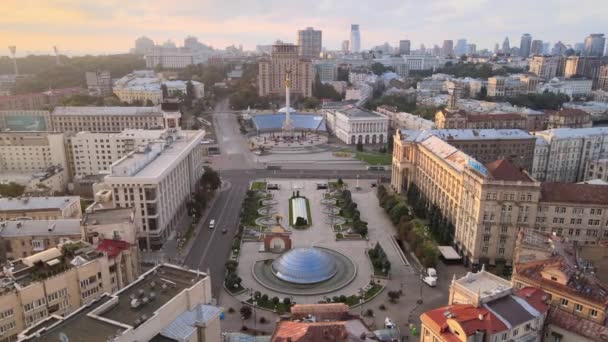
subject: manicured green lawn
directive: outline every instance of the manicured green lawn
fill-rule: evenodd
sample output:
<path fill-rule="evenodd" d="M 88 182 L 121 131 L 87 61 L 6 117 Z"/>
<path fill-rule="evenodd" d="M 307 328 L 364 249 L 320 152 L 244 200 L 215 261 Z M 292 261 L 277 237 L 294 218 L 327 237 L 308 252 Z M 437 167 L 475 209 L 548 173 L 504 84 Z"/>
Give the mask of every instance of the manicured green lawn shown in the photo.
<path fill-rule="evenodd" d="M 251 186 L 251 190 L 266 190 L 266 187 L 267 183 L 265 182 L 253 182 Z"/>
<path fill-rule="evenodd" d="M 392 154 L 388 153 L 366 152 L 356 152 L 356 159 L 363 161 L 371 165 L 390 165 L 392 162 Z"/>

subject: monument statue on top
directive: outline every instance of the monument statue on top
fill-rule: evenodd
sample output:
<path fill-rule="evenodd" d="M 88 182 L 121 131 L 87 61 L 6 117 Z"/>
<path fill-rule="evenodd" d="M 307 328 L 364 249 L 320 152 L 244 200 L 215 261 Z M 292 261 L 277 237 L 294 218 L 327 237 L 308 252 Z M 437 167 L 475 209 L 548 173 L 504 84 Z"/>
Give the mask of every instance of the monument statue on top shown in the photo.
<path fill-rule="evenodd" d="M 286 104 L 285 111 L 286 109 L 285 115 L 285 119 L 283 123 L 283 128 L 282 126 L 284 136 L 291 136 L 293 129 L 291 120 L 290 115 L 290 96 L 291 78 L 290 80 L 291 71 L 287 71 L 286 74 L 285 82 Z"/>

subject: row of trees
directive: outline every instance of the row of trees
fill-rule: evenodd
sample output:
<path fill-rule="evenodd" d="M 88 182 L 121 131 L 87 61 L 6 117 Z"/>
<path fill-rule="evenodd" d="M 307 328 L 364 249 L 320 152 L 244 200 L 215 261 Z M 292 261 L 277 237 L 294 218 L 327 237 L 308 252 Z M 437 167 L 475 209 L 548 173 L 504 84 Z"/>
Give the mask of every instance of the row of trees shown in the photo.
<path fill-rule="evenodd" d="M 464 77 L 487 79 L 494 76 L 505 76 L 511 73 L 520 73 L 524 71 L 523 69 L 506 67 L 496 68 L 496 69 L 490 64 L 485 63 L 481 64 L 466 63 L 461 61 L 455 64 L 447 62 L 445 66 L 437 70 L 436 72 L 452 75 L 459 78 Z"/>
<path fill-rule="evenodd" d="M 352 229 L 355 233 L 359 234 L 364 237 L 368 235 L 368 222 L 360 220 L 360 213 L 357 208 L 357 204 L 352 200 L 352 193 L 348 190 L 341 190 L 339 193 L 339 197 L 337 205 L 341 208 L 339 214 L 344 217 L 351 220 Z"/>
<path fill-rule="evenodd" d="M 563 104 L 570 101 L 569 95 L 563 94 L 556 94 L 547 91 L 541 94 L 522 94 L 511 97 L 501 98 L 493 98 L 493 101 L 505 101 L 515 106 L 530 108 L 536 110 L 559 110 Z"/>
<path fill-rule="evenodd" d="M 385 252 L 379 243 L 377 242 L 373 249 L 368 250 L 368 254 L 375 269 L 381 270 L 386 276 L 391 268 L 391 264 Z"/>
<path fill-rule="evenodd" d="M 196 224 L 200 219 L 205 208 L 215 192 L 221 186 L 221 182 L 218 172 L 209 167 L 205 167 L 205 171 L 199 182 L 191 200 L 188 203 L 188 209 Z"/>
<path fill-rule="evenodd" d="M 389 216 L 391 221 L 394 225 L 398 224 L 403 217 L 411 218 L 408 206 L 399 196 L 393 193 L 389 193 L 384 185 L 380 184 L 377 189 L 377 194 L 380 204 Z"/>
<path fill-rule="evenodd" d="M 408 202 L 412 205 L 415 215 L 420 218 L 426 218 L 429 222 L 429 230 L 435 240 L 442 244 L 450 244 L 454 236 L 454 226 L 435 204 L 429 204 L 427 200 L 419 190 L 415 184 L 410 184 L 407 193 Z"/>

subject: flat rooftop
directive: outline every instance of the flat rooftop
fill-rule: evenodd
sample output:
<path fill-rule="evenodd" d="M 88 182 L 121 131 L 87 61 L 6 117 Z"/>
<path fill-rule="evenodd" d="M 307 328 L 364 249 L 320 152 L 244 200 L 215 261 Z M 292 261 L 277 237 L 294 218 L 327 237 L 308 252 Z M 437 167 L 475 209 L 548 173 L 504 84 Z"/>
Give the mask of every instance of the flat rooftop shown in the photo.
<path fill-rule="evenodd" d="M 496 139 L 505 140 L 533 139 L 535 137 L 522 130 L 516 129 L 439 129 L 435 130 L 428 130 L 427 132 L 440 138 L 446 140 L 492 140 Z"/>
<path fill-rule="evenodd" d="M 162 116 L 162 112 L 158 106 L 154 107 L 117 107 L 56 107 L 51 113 L 52 116 L 58 116 L 62 115 L 75 116 L 120 116 L 155 115 Z"/>
<path fill-rule="evenodd" d="M 543 131 L 539 131 L 534 134 L 544 137 L 549 140 L 556 139 L 581 138 L 596 135 L 608 135 L 608 127 L 592 127 L 588 128 L 563 128 L 551 129 Z"/>
<path fill-rule="evenodd" d="M 21 211 L 50 210 L 62 210 L 80 200 L 80 196 L 60 196 L 56 197 L 34 197 L 12 198 L 0 198 L 0 211 Z"/>
<path fill-rule="evenodd" d="M 136 320 L 145 315 L 149 319 L 154 313 L 182 291 L 193 286 L 196 282 L 207 277 L 207 274 L 166 265 L 161 265 L 147 272 L 133 283 L 112 295 L 106 293 L 96 301 L 79 309 L 54 325 L 46 326 L 46 330 L 39 331 L 39 336 L 32 336 L 24 341 L 42 341 L 57 342 L 61 333 L 65 334 L 71 342 L 107 342 L 110 337 L 121 333 L 127 329 L 123 325 L 133 327 Z M 136 309 L 131 308 L 131 302 L 133 298 L 141 299 L 145 296 L 149 298 L 152 291 L 156 295 L 155 299 L 151 299 L 147 304 L 141 305 Z M 103 312 L 98 312 L 105 309 L 100 307 L 116 298 L 118 302 Z M 30 329 L 32 335 L 40 329 L 38 325 Z M 158 327 L 160 332 L 162 327 Z"/>
<path fill-rule="evenodd" d="M 487 297 L 492 297 L 500 294 L 508 290 L 510 291 L 512 287 L 510 282 L 497 276 L 483 270 L 476 273 L 469 272 L 462 278 L 455 280 L 455 285 L 466 290 L 475 295 L 479 294 L 482 301 Z"/>
<path fill-rule="evenodd" d="M 150 142 L 144 151 L 137 149 L 112 164 L 111 173 L 107 178 L 118 177 L 131 177 L 156 178 L 160 176 L 167 170 L 174 165 L 177 160 L 186 155 L 194 148 L 198 145 L 199 141 L 203 139 L 205 131 L 180 131 L 179 134 L 169 136 L 166 141 Z"/>
<path fill-rule="evenodd" d="M 342 113 L 347 116 L 353 118 L 385 118 L 385 116 L 378 113 L 374 112 L 358 107 L 351 107 L 347 108 L 343 108 L 338 110 L 338 112 Z"/>
<path fill-rule="evenodd" d="M 81 234 L 80 219 L 60 219 L 58 220 L 30 220 L 2 221 L 0 224 L 0 237 L 6 238 L 10 237 L 29 236 L 48 236 L 71 235 L 77 235 Z"/>
<path fill-rule="evenodd" d="M 105 209 L 97 209 L 90 213 L 85 213 L 82 223 L 84 225 L 96 225 L 117 224 L 126 222 L 130 222 L 133 214 L 134 213 L 132 208 L 107 208 Z"/>

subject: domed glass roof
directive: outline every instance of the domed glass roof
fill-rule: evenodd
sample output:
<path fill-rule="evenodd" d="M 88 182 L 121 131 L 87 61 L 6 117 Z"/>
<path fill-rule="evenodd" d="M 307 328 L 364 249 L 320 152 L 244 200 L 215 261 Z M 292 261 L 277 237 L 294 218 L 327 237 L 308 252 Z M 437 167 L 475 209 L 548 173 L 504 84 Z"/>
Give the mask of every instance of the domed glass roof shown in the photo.
<path fill-rule="evenodd" d="M 272 262 L 272 270 L 276 277 L 287 282 L 301 284 L 312 284 L 321 282 L 332 278 L 337 272 L 337 264 L 333 256 L 324 250 L 312 247 L 313 248 L 301 248 L 293 249 L 283 254 Z"/>

